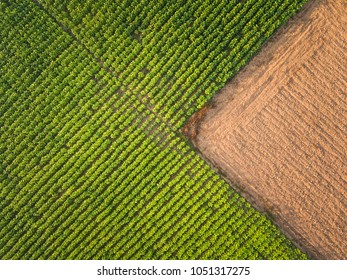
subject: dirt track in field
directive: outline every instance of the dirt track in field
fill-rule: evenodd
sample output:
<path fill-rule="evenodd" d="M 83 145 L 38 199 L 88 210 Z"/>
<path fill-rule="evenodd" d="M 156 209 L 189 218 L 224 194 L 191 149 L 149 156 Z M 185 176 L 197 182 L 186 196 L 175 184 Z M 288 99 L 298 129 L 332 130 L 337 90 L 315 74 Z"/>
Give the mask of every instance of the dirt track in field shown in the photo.
<path fill-rule="evenodd" d="M 245 69 L 226 86 L 213 100 L 213 108 L 208 110 L 202 119 L 193 121 L 199 125 L 195 130 L 193 141 L 205 158 L 233 182 L 238 183 L 241 192 L 261 210 L 269 214 L 285 234 L 312 257 L 322 259 L 347 259 L 347 78 L 347 5 L 345 1 L 321 0 L 310 2 L 302 11 L 275 35 Z"/>

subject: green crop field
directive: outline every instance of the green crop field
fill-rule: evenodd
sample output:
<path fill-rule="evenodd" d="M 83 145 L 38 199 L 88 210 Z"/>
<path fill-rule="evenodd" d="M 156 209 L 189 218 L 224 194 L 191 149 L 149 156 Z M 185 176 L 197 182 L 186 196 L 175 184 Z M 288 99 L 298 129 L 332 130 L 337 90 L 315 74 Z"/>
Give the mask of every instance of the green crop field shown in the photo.
<path fill-rule="evenodd" d="M 269 219 L 257 211 L 200 158 L 182 134 L 181 129 L 193 113 L 204 106 L 218 90 L 246 64 L 273 32 L 302 7 L 306 0 L 182 1 L 81 1 L 0 0 L 0 194 L 0 259 L 298 259 L 307 258 L 273 224 Z"/>

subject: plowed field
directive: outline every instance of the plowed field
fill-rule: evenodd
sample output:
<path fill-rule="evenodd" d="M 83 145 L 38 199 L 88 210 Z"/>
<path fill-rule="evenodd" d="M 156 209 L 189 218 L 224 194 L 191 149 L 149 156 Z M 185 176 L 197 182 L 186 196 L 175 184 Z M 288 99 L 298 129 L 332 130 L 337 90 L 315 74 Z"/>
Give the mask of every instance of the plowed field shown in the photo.
<path fill-rule="evenodd" d="M 214 99 L 212 107 L 201 121 L 197 136 L 193 140 L 204 156 L 233 182 L 238 182 L 240 190 L 262 210 L 268 213 L 288 236 L 315 258 L 328 259 L 347 259 L 347 183 L 347 141 L 346 137 L 347 71 L 346 67 L 347 55 L 346 37 L 347 15 L 346 3 L 342 1 L 329 1 L 313 1 L 296 17 L 277 33 L 243 71 L 224 88 Z"/>

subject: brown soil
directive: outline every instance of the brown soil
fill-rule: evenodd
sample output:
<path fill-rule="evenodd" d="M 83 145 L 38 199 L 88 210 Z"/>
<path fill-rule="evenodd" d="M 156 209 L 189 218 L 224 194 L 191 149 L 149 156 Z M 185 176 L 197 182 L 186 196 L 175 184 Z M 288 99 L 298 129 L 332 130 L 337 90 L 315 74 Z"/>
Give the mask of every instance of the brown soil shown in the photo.
<path fill-rule="evenodd" d="M 197 112 L 191 116 L 188 122 L 182 129 L 182 133 L 188 138 L 192 139 L 196 139 L 196 138 L 198 134 L 198 130 L 203 119 L 206 114 L 211 107 L 210 105 L 207 105 L 205 106 Z"/>
<path fill-rule="evenodd" d="M 311 257 L 322 259 L 347 259 L 347 137 L 347 93 L 347 44 L 347 10 L 345 1 L 319 0 L 310 2 L 303 11 L 278 32 L 244 70 L 227 85 L 213 100 L 214 106 L 192 122 L 200 126 L 191 129 L 194 143 L 206 158 L 232 181 L 238 183 L 241 192 L 261 210 L 269 214 L 279 226 L 283 232 L 293 239 L 295 243 L 309 253 Z"/>

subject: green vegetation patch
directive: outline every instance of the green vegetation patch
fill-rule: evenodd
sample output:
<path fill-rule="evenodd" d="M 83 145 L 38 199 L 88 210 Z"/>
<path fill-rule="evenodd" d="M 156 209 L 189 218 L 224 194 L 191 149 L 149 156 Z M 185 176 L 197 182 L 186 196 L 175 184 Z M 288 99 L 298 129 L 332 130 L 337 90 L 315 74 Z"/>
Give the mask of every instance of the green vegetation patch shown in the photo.
<path fill-rule="evenodd" d="M 223 85 L 243 67 L 272 33 L 303 5 L 304 1 L 120 1 L 0 1 L 0 160 L 0 211 L 0 259 L 298 259 L 307 258 L 287 240 L 268 219 L 253 208 L 199 157 L 180 133 L 180 129 L 193 113 L 203 106 Z"/>

